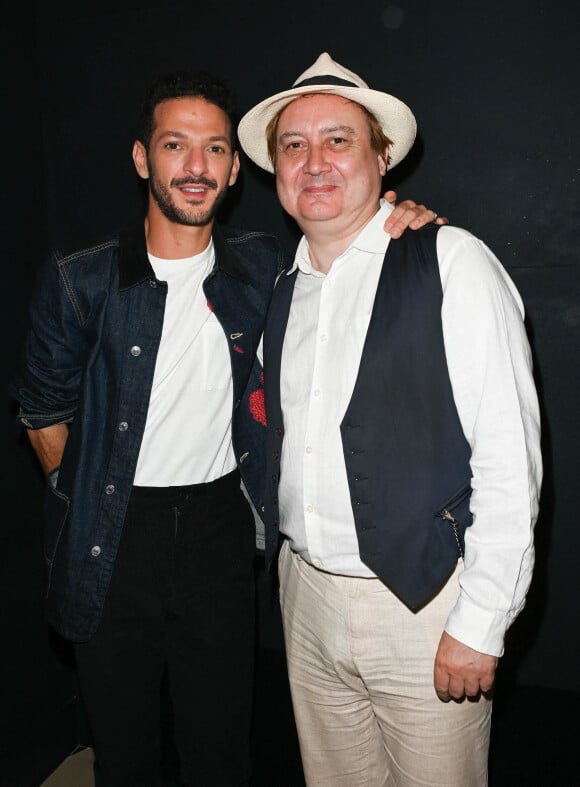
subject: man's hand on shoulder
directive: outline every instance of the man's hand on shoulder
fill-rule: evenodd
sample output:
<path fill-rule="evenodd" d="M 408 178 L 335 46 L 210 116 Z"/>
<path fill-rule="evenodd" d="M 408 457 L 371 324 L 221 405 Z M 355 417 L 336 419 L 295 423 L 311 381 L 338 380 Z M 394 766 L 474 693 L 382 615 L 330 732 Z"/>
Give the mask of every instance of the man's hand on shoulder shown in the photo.
<path fill-rule="evenodd" d="M 418 205 L 412 200 L 405 200 L 397 205 L 396 200 L 397 197 L 396 192 L 391 190 L 385 193 L 384 198 L 389 202 L 396 206 L 384 224 L 384 230 L 394 238 L 400 237 L 408 227 L 414 230 L 418 229 L 428 223 L 435 222 L 440 225 L 449 223 L 447 217 L 441 217 L 436 213 L 423 205 Z"/>
<path fill-rule="evenodd" d="M 490 691 L 493 685 L 498 661 L 497 657 L 479 652 L 460 642 L 444 631 L 441 638 L 435 660 L 434 683 L 437 694 L 442 701 L 446 702 L 452 699 L 459 700 L 465 697 L 476 698 L 480 693 L 486 693 Z"/>

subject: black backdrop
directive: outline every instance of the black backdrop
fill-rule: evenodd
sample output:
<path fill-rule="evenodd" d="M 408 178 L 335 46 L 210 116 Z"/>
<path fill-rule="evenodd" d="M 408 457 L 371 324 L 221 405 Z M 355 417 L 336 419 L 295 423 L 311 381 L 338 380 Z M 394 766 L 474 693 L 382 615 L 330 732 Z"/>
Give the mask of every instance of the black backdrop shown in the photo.
<path fill-rule="evenodd" d="M 226 78 L 235 89 L 242 111 L 263 97 L 286 87 L 324 50 L 378 88 L 390 91 L 410 104 L 419 122 L 419 137 L 410 157 L 386 179 L 402 195 L 423 201 L 483 238 L 505 264 L 525 299 L 543 412 L 546 477 L 537 535 L 538 565 L 526 608 L 512 629 L 502 671 L 523 684 L 580 691 L 580 628 L 578 624 L 580 530 L 578 481 L 580 345 L 580 214 L 579 113 L 580 69 L 577 36 L 580 14 L 574 2 L 531 0 L 441 0 L 358 1 L 323 0 L 310 4 L 276 4 L 259 0 L 247 5 L 228 1 L 212 4 L 150 0 L 105 0 L 92 4 L 47 1 L 14 7 L 3 23 L 2 137 L 3 153 L 2 333 L 4 340 L 3 384 L 13 367 L 23 337 L 27 302 L 35 272 L 49 245 L 88 240 L 119 225 L 139 204 L 140 195 L 130 156 L 135 117 L 144 86 L 157 73 L 180 68 L 204 68 Z M 15 421 L 15 410 L 1 386 L 3 516 L 0 530 L 2 599 L 1 637 L 2 749 L 7 752 L 66 707 L 75 689 L 61 646 L 50 637 L 42 619 L 42 478 Z M 274 230 L 292 248 L 297 236 L 277 204 L 271 179 L 245 160 L 242 177 L 226 209 L 226 219 L 237 226 Z"/>

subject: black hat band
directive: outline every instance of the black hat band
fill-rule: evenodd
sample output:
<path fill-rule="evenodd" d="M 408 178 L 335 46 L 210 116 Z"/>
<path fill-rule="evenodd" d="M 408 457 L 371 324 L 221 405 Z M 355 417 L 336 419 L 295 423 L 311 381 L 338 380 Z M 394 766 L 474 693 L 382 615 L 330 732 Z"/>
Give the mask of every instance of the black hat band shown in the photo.
<path fill-rule="evenodd" d="M 335 85 L 353 87 L 358 88 L 359 86 L 352 82 L 330 75 L 323 75 L 306 79 L 297 84 L 293 85 L 293 88 L 298 88 L 311 85 L 329 85 L 327 84 Z"/>

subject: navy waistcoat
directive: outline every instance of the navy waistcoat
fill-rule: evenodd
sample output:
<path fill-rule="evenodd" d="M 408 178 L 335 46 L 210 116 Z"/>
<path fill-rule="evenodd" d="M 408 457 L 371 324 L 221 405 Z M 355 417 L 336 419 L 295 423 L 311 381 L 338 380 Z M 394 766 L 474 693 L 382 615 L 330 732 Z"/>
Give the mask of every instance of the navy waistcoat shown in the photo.
<path fill-rule="evenodd" d="M 436 251 L 437 227 L 431 226 L 388 244 L 354 390 L 340 428 L 349 488 L 361 559 L 410 609 L 420 608 L 440 589 L 462 555 L 464 530 L 470 523 L 470 448 L 464 436 L 455 406 L 446 363 L 441 318 L 442 290 Z M 265 391 L 268 426 L 268 487 L 266 497 L 266 553 L 269 557 L 277 545 L 279 461 L 284 429 L 281 409 L 279 380 L 282 345 L 296 275 L 280 279 L 270 311 L 264 343 Z"/>

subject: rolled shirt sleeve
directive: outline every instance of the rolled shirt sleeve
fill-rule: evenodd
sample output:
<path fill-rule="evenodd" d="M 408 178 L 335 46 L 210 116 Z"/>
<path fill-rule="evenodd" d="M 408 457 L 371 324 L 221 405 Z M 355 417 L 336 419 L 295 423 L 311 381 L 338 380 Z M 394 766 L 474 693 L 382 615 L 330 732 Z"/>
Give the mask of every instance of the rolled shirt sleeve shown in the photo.
<path fill-rule="evenodd" d="M 511 279 L 490 250 L 468 232 L 452 227 L 443 227 L 438 234 L 437 245 L 443 291 L 442 320 L 447 363 L 457 409 L 464 433 L 471 448 L 472 493 L 471 504 L 473 523 L 466 531 L 464 569 L 460 579 L 460 596 L 447 621 L 445 629 L 453 637 L 480 652 L 501 656 L 506 631 L 523 607 L 534 567 L 533 529 L 538 513 L 538 502 L 542 471 L 540 448 L 540 427 L 538 401 L 533 380 L 531 354 L 524 325 L 524 309 L 519 295 Z"/>

